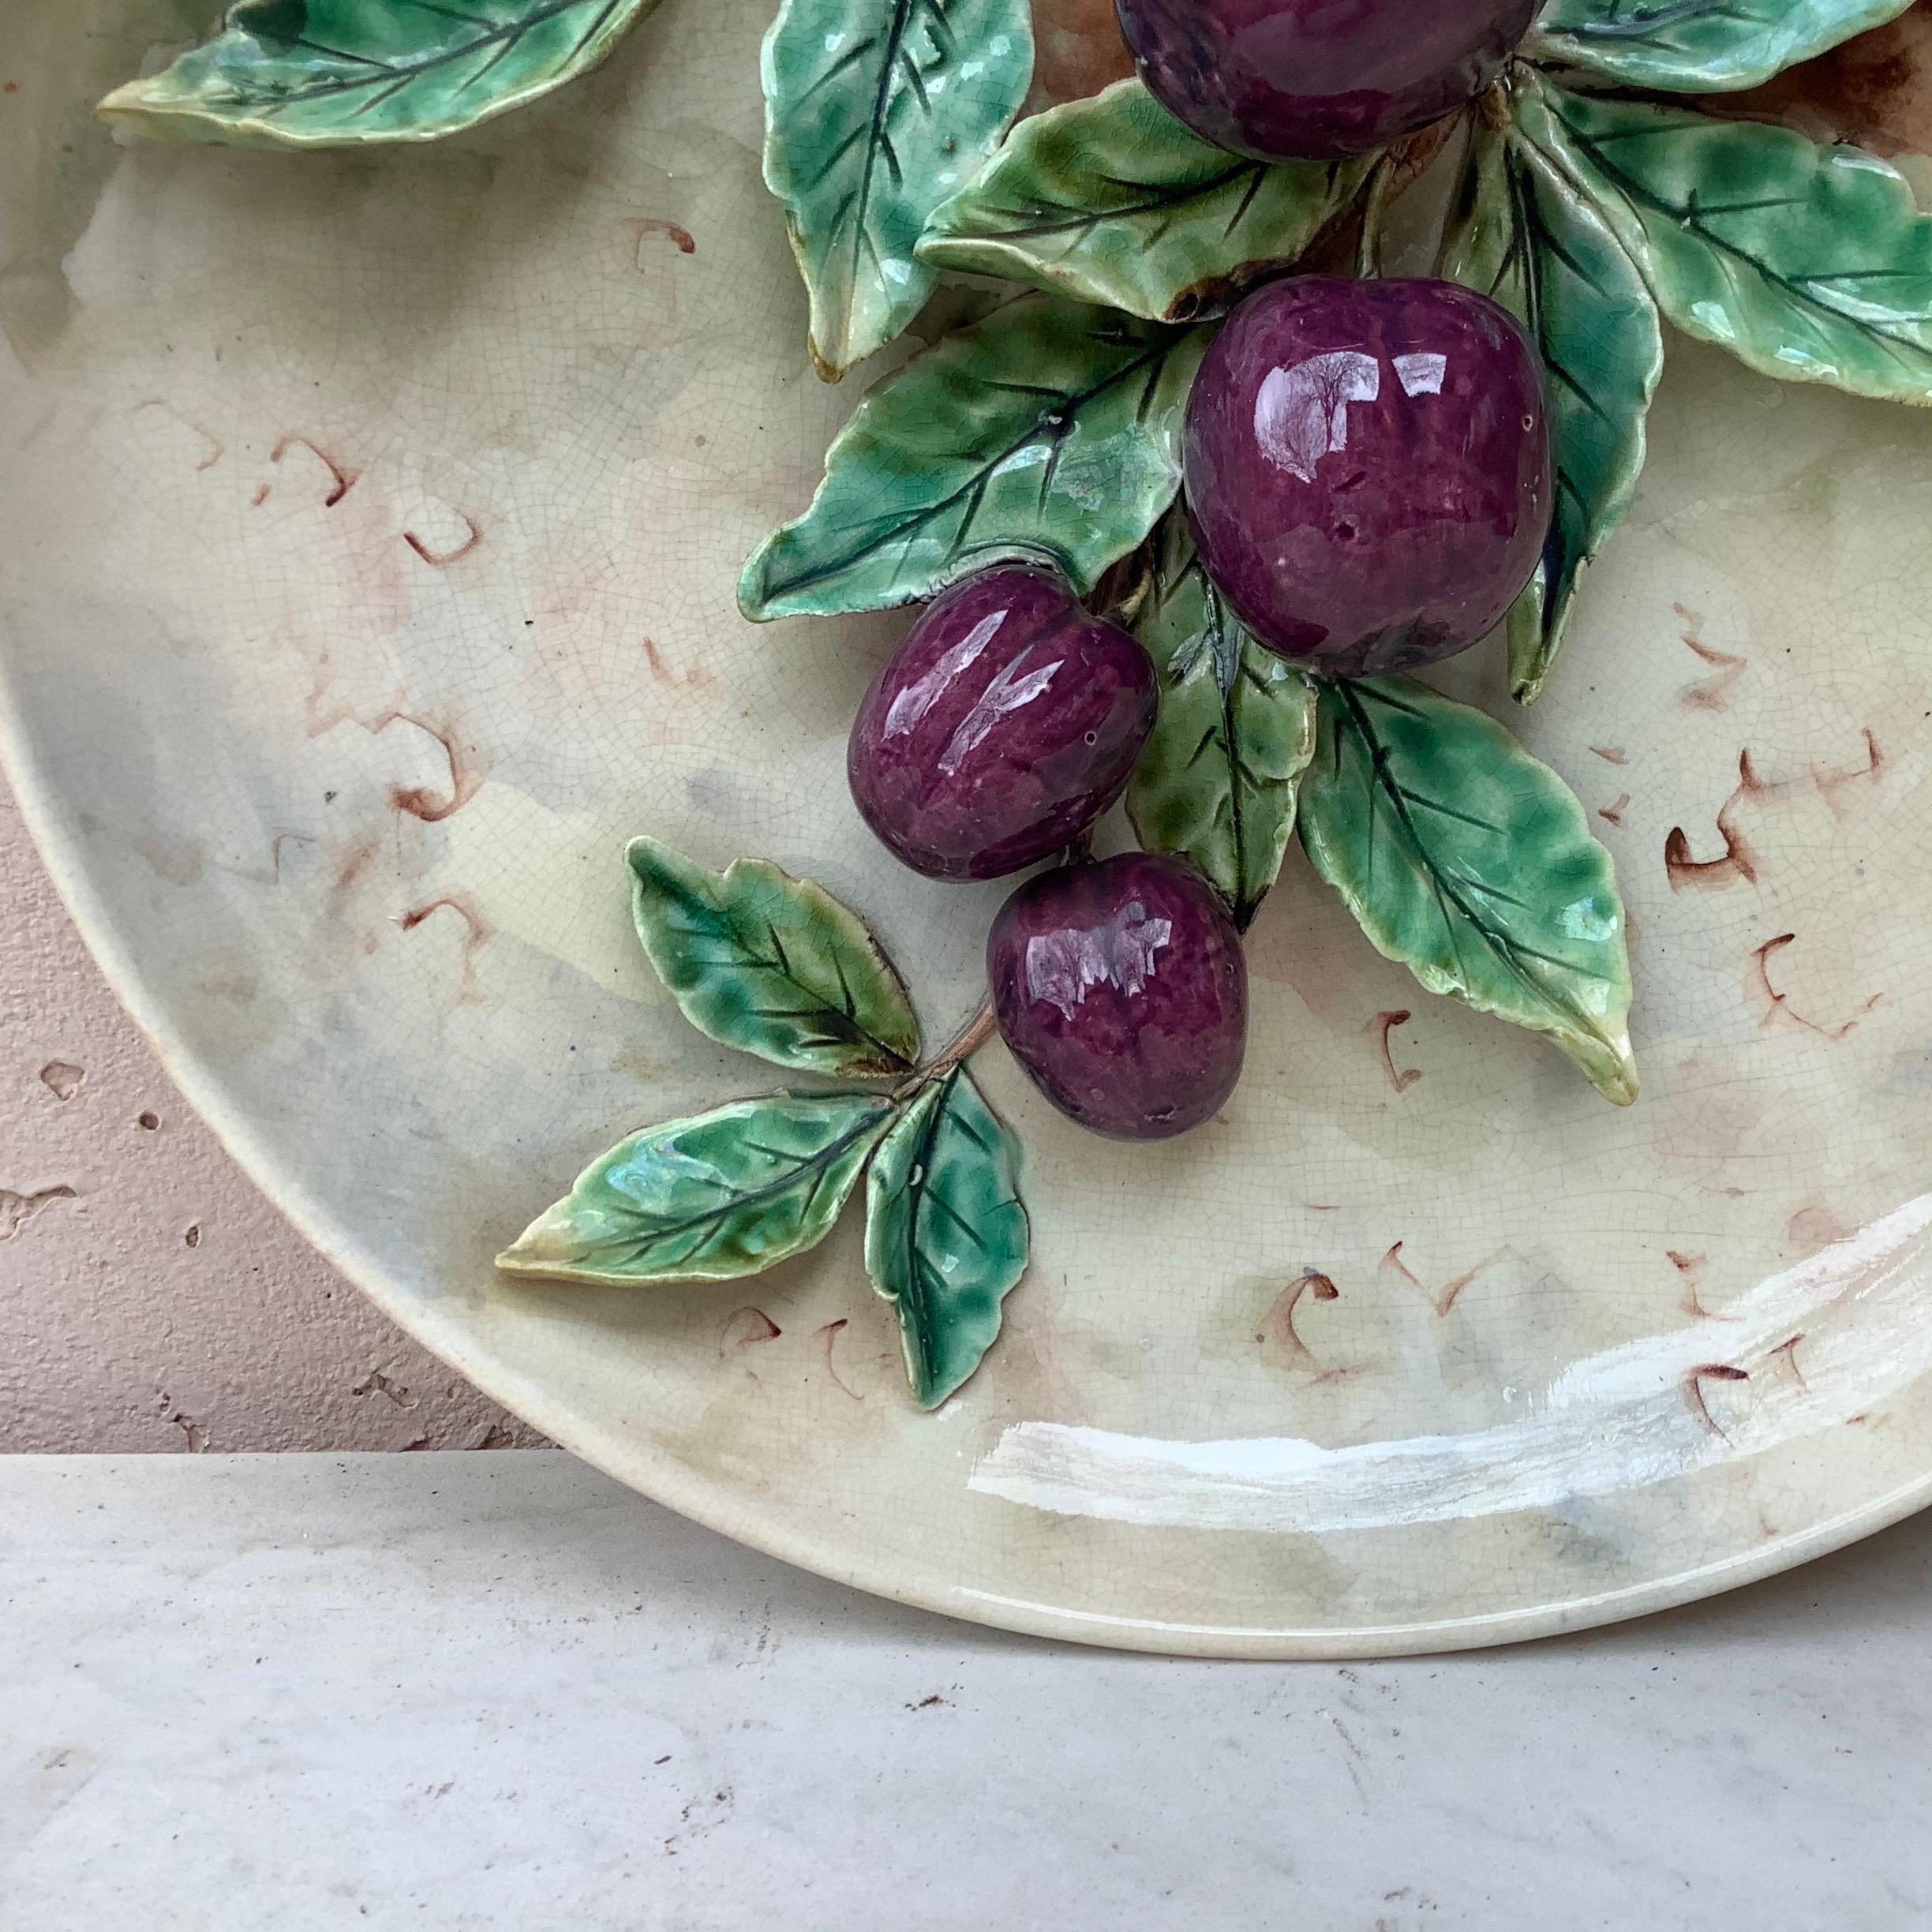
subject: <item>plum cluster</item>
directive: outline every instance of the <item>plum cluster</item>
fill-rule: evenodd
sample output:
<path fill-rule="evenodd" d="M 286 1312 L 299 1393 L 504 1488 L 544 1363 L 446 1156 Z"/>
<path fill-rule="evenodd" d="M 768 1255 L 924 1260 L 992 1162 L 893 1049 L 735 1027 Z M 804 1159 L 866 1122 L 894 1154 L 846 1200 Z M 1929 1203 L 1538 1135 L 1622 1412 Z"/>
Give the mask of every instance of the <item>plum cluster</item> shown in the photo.
<path fill-rule="evenodd" d="M 912 868 L 939 880 L 1002 878 L 1065 854 L 1065 862 L 1020 886 L 995 919 L 987 953 L 994 1012 L 1005 1041 L 1038 1086 L 1069 1117 L 1109 1136 L 1153 1140 L 1183 1133 L 1213 1116 L 1238 1081 L 1247 1032 L 1246 964 L 1231 915 L 1211 887 L 1174 859 L 1133 853 L 1095 862 L 1084 856 L 1090 829 L 1121 796 L 1159 715 L 1156 673 L 1137 638 L 1084 609 L 1069 582 L 1046 564 L 1002 563 L 954 586 L 927 608 L 867 692 L 851 734 L 848 769 L 856 805 L 882 841 Z M 1307 276 L 1269 283 L 1235 307 L 1203 361 L 1187 409 L 1183 451 L 1185 508 L 1201 563 L 1230 608 L 1261 643 L 1312 676 L 1346 680 L 1439 663 L 1488 635 L 1526 586 L 1543 552 L 1554 507 L 1543 373 L 1515 320 L 1485 296 L 1449 283 Z M 1346 155 L 1380 146 L 1458 107 L 1492 81 L 1530 22 L 1533 0 L 1118 0 L 1122 25 L 1148 84 L 1178 117 L 1221 146 L 1270 158 Z"/>

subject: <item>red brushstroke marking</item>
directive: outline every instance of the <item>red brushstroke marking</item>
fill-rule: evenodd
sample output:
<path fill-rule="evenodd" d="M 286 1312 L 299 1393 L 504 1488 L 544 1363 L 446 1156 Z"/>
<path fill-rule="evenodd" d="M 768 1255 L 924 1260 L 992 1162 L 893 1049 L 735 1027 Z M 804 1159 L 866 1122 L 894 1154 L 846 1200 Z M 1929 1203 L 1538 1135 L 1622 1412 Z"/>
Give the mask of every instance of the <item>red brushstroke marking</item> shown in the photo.
<path fill-rule="evenodd" d="M 1862 732 L 1867 756 L 1865 765 L 1838 771 L 1815 771 L 1813 775 L 1816 788 L 1836 816 L 1842 816 L 1844 810 L 1838 796 L 1845 786 L 1863 781 L 1878 782 L 1886 762 L 1870 728 L 1866 727 Z"/>
<path fill-rule="evenodd" d="M 482 531 L 474 518 L 459 511 L 470 532 L 466 540 L 451 551 L 432 552 L 414 531 L 405 530 L 402 538 L 421 560 L 434 567 L 447 567 L 477 549 L 482 541 Z"/>
<path fill-rule="evenodd" d="M 380 849 L 380 839 L 373 834 L 353 846 L 343 859 L 330 893 L 332 908 L 336 909 L 373 864 Z"/>
<path fill-rule="evenodd" d="M 1599 810 L 1598 815 L 1607 822 L 1620 828 L 1623 823 L 1623 813 L 1632 802 L 1631 795 L 1627 792 L 1619 796 L 1612 807 Z"/>
<path fill-rule="evenodd" d="M 848 1396 L 856 1401 L 863 1401 L 863 1397 L 847 1383 L 839 1374 L 833 1359 L 833 1349 L 839 1334 L 849 1325 L 848 1318 L 840 1318 L 822 1327 L 816 1333 L 822 1339 L 824 1358 L 827 1372 L 833 1381 Z"/>
<path fill-rule="evenodd" d="M 1705 681 L 1685 687 L 1679 693 L 1679 701 L 1688 709 L 1714 711 L 1726 709 L 1729 691 L 1748 666 L 1747 658 L 1714 649 L 1687 631 L 1681 635 L 1683 644 L 1703 662 L 1717 668 L 1717 675 Z M 1681 605 L 1676 607 L 1679 615 L 1688 618 L 1690 615 Z"/>
<path fill-rule="evenodd" d="M 1628 752 L 1621 747 L 1590 747 L 1593 754 L 1613 766 L 1623 766 L 1628 764 Z"/>
<path fill-rule="evenodd" d="M 447 819 L 475 796 L 486 775 L 480 765 L 466 761 L 452 731 L 420 717 L 397 711 L 377 726 L 378 733 L 395 721 L 410 724 L 436 739 L 442 746 L 449 765 L 451 791 L 447 799 L 439 798 L 425 787 L 391 786 L 389 796 L 391 805 L 425 823 L 438 823 Z"/>
<path fill-rule="evenodd" d="M 1330 1276 L 1310 1268 L 1282 1292 L 1264 1316 L 1263 1331 L 1256 1334 L 1256 1342 L 1264 1344 L 1272 1339 L 1286 1350 L 1291 1366 L 1307 1372 L 1317 1382 L 1336 1379 L 1345 1372 L 1326 1368 L 1300 1336 L 1294 1325 L 1296 1312 L 1304 1296 L 1312 1294 L 1317 1301 L 1331 1303 L 1339 1298 L 1339 1291 Z"/>
<path fill-rule="evenodd" d="M 690 231 L 677 223 L 660 218 L 642 218 L 635 223 L 640 236 L 648 234 L 661 234 L 672 242 L 681 253 L 689 256 L 696 253 L 696 242 Z"/>
<path fill-rule="evenodd" d="M 1800 1387 L 1808 1392 L 1809 1384 L 1796 1360 L 1796 1350 L 1804 1337 L 1802 1331 L 1769 1353 L 1769 1360 L 1775 1361 L 1782 1357 Z"/>
<path fill-rule="evenodd" d="M 1398 1095 L 1404 1093 L 1424 1077 L 1421 1069 L 1398 1069 L 1395 1064 L 1391 1035 L 1395 1028 L 1409 1024 L 1413 1015 L 1406 1009 L 1379 1013 L 1370 1029 L 1372 1033 L 1379 1031 L 1380 1053 L 1393 1089 Z"/>
<path fill-rule="evenodd" d="M 1728 1442 L 1731 1440 L 1712 1414 L 1702 1385 L 1706 1380 L 1735 1383 L 1750 1380 L 1745 1371 L 1728 1365 L 1710 1364 L 1692 1369 L 1685 1377 L 1683 1385 L 1688 1402 L 1706 1428 Z"/>
<path fill-rule="evenodd" d="M 736 1311 L 722 1326 L 718 1351 L 721 1360 L 781 1338 L 783 1330 L 762 1309 L 749 1305 Z M 744 1372 L 755 1375 L 748 1367 Z"/>
<path fill-rule="evenodd" d="M 298 432 L 284 436 L 270 451 L 270 462 L 279 465 L 291 448 L 298 446 L 307 448 L 330 471 L 333 481 L 332 487 L 324 500 L 323 507 L 333 507 L 343 500 L 359 479 L 361 473 L 347 468 L 322 449 L 309 437 Z"/>
<path fill-rule="evenodd" d="M 1386 1253 L 1380 1265 L 1382 1270 L 1398 1275 L 1426 1297 L 1439 1318 L 1447 1318 L 1462 1293 L 1481 1275 L 1511 1251 L 1504 1245 L 1444 1286 L 1440 1293 L 1429 1290 L 1410 1270 L 1401 1256 L 1405 1243 L 1398 1241 Z"/>
<path fill-rule="evenodd" d="M 1770 789 L 1755 773 L 1747 747 L 1739 754 L 1739 784 L 1717 814 L 1716 825 L 1725 845 L 1722 856 L 1709 860 L 1692 859 L 1687 833 L 1681 827 L 1673 828 L 1667 837 L 1664 859 L 1672 890 L 1679 893 L 1687 889 L 1721 889 L 1738 881 L 1755 884 L 1758 877 L 1757 857 L 1735 825 L 1735 812 L 1747 799 Z"/>
<path fill-rule="evenodd" d="M 197 474 L 204 473 L 219 463 L 225 453 L 225 444 L 223 440 L 185 417 L 162 398 L 147 399 L 136 406 L 136 413 L 149 409 L 162 409 L 208 445 L 211 453 L 194 466 Z"/>
<path fill-rule="evenodd" d="M 1855 1032 L 1865 1017 L 1884 1001 L 1883 994 L 1871 995 L 1857 1014 L 1837 1028 L 1829 1028 L 1793 1009 L 1788 995 L 1773 986 L 1769 964 L 1774 955 L 1795 942 L 1796 934 L 1788 933 L 1777 936 L 1755 950 L 1752 955 L 1759 987 L 1769 1002 L 1762 1024 L 1772 1025 L 1780 1013 L 1810 1032 L 1832 1042 L 1841 1041 Z"/>
<path fill-rule="evenodd" d="M 484 998 L 477 983 L 476 956 L 489 936 L 489 928 L 466 895 L 448 893 L 401 915 L 397 922 L 404 933 L 411 933 L 440 909 L 452 912 L 463 920 L 468 930 L 463 948 L 462 979 L 458 996 L 459 1003 L 481 1003 Z"/>

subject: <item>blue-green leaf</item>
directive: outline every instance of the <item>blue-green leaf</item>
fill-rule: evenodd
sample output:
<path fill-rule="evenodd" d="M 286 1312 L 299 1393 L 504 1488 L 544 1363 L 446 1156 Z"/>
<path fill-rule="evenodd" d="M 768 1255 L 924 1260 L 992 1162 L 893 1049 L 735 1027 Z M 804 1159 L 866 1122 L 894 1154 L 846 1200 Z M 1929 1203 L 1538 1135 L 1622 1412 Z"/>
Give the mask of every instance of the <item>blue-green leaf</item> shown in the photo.
<path fill-rule="evenodd" d="M 1031 1230 L 1017 1187 L 1017 1141 L 990 1110 L 963 1066 L 923 1087 L 879 1148 L 869 1178 L 867 1264 L 875 1288 L 897 1313 L 909 1383 L 922 1406 L 936 1408 L 972 1376 L 1000 1331 L 1002 1299 L 1021 1279 L 1027 1265 Z"/>
<path fill-rule="evenodd" d="M 1492 719 L 1406 677 L 1324 686 L 1316 756 L 1304 781 L 1301 822 L 1303 843 L 1317 871 L 1340 893 L 1380 952 L 1410 968 L 1426 988 L 1550 1036 L 1609 1099 L 1626 1105 L 1636 1099 L 1638 1084 L 1627 1027 L 1631 993 L 1624 916 L 1611 856 L 1590 835 L 1583 808 L 1569 789 Z"/>
<path fill-rule="evenodd" d="M 1756 370 L 1784 380 L 1825 383 L 1863 395 L 1932 404 L 1932 220 L 1919 213 L 1910 189 L 1896 170 L 1858 148 L 1818 146 L 1795 133 L 1754 122 L 1715 120 L 1689 110 L 1577 95 L 1525 76 L 1515 92 L 1522 136 L 1583 188 L 1642 273 L 1664 315 L 1688 334 L 1724 346 Z"/>
<path fill-rule="evenodd" d="M 934 212 L 918 250 L 921 260 L 942 268 L 1001 275 L 1151 320 L 1184 320 L 1229 299 L 1270 270 L 1291 264 L 1352 200 L 1367 174 L 1367 162 L 1262 163 L 1214 147 L 1187 129 L 1136 80 L 1023 121 L 982 174 Z"/>
<path fill-rule="evenodd" d="M 117 126 L 153 140 L 255 146 L 302 148 L 433 140 L 520 107 L 596 66 L 655 0 L 235 0 L 215 36 L 153 77 L 129 82 L 102 100 L 97 111 Z"/>
<path fill-rule="evenodd" d="M 1028 0 L 785 0 L 763 46 L 762 75 L 766 107 L 766 182 L 785 208 L 792 245 L 811 298 L 811 349 L 821 373 L 832 380 L 896 337 L 926 302 L 937 278 L 913 253 L 930 212 L 972 179 L 1020 107 L 1032 80 L 1033 46 Z"/>
<path fill-rule="evenodd" d="M 653 964 L 690 1021 L 713 1039 L 796 1070 L 848 1077 L 904 1077 L 918 1061 L 919 1025 L 899 976 L 860 919 L 814 882 L 795 879 L 764 859 L 739 859 L 722 873 L 711 872 L 654 838 L 638 837 L 627 849 L 637 930 Z"/>
<path fill-rule="evenodd" d="M 1747 89 L 1904 13 L 1914 0 L 1551 0 L 1526 50 L 1534 56 L 1576 66 L 1632 86 L 1673 92 L 1710 93 Z"/>
<path fill-rule="evenodd" d="M 512 1274 L 601 1283 L 640 1284 L 695 1279 L 724 1280 L 758 1274 L 815 1247 L 829 1232 L 894 1114 L 891 1101 L 877 1095 L 777 1096 L 734 1103 L 701 1117 L 673 1121 L 634 1135 L 585 1170 L 566 1198 L 544 1214 L 496 1260 L 499 1268 Z"/>
<path fill-rule="evenodd" d="M 1222 893 L 1244 931 L 1276 882 L 1294 829 L 1298 784 L 1314 753 L 1316 704 L 1312 687 L 1287 662 L 1257 642 L 1233 615 L 1203 569 L 1181 513 L 1173 512 L 1163 529 L 1151 583 L 1134 624 L 1159 674 L 1159 717 L 1129 787 L 1125 805 L 1143 850 L 1183 858 Z"/>
<path fill-rule="evenodd" d="M 1598 214 L 1556 167 L 1528 140 L 1485 125 L 1477 130 L 1451 223 L 1443 272 L 1495 298 L 1523 320 L 1548 372 L 1557 490 L 1553 521 L 1541 566 L 1509 620 L 1511 680 L 1515 697 L 1526 704 L 1539 695 L 1561 647 L 1581 575 L 1629 508 L 1646 458 L 1646 421 L 1664 363 L 1659 313 L 1634 262 Z"/>
<path fill-rule="evenodd" d="M 1189 391 L 1212 330 L 1167 328 L 1082 304 L 1035 294 L 1024 298 L 919 356 L 867 395 L 827 454 L 825 479 L 807 513 L 766 541 L 745 565 L 738 597 L 751 620 L 885 608 L 927 599 L 957 578 L 1002 557 L 1055 561 L 1084 593 L 1147 534 L 1180 487 L 1180 429 Z"/>

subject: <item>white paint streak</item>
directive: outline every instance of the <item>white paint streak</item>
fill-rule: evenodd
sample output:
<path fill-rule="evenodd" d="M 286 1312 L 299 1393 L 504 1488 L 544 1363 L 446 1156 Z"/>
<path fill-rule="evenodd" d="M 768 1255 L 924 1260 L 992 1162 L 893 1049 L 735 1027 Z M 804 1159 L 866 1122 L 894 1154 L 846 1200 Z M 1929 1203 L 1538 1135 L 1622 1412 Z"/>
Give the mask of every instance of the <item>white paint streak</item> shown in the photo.
<path fill-rule="evenodd" d="M 1727 1320 L 1640 1340 L 1576 1362 L 1556 1379 L 1527 1419 L 1465 1435 L 1426 1436 L 1331 1448 L 1292 1437 L 1189 1443 L 1129 1436 L 1099 1429 L 1031 1421 L 1009 1428 L 970 1478 L 972 1489 L 1052 1513 L 1146 1525 L 1249 1531 L 1314 1532 L 1377 1528 L 1543 1508 L 1662 1482 L 1846 1423 L 1932 1369 L 1932 1197 L 1926 1194 L 1757 1287 L 1723 1310 Z M 1699 1374 L 1715 1365 L 1745 1371 L 1746 1381 Z"/>

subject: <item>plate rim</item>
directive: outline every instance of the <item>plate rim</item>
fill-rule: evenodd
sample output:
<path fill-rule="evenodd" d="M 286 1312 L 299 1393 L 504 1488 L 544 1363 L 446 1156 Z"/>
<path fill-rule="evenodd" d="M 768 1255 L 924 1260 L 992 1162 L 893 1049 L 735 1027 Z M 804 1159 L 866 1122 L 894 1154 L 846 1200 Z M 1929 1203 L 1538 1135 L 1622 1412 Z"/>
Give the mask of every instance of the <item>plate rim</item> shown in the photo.
<path fill-rule="evenodd" d="M 41 768 L 3 650 L 0 652 L 0 768 L 58 897 L 118 1003 L 135 1024 L 170 1080 L 262 1196 L 317 1252 L 402 1331 L 492 1400 L 614 1481 L 726 1538 L 813 1574 L 882 1599 L 1018 1635 L 1171 1657 L 1273 1662 L 1345 1662 L 1452 1653 L 1535 1641 L 1614 1625 L 1717 1597 L 1797 1568 L 1880 1533 L 1932 1505 L 1932 1466 L 1915 1479 L 1818 1523 L 1713 1562 L 1618 1589 L 1518 1609 L 1399 1624 L 1316 1629 L 1175 1623 L 1035 1602 L 894 1574 L 891 1564 L 843 1562 L 816 1537 L 786 1531 L 784 1515 L 748 1507 L 744 1492 L 695 1471 L 661 1449 L 588 1420 L 495 1351 L 476 1347 L 458 1322 L 440 1319 L 400 1292 L 258 1141 L 253 1129 L 175 1033 L 159 997 L 152 994 L 83 859 L 81 841 L 68 831 L 58 791 Z"/>

